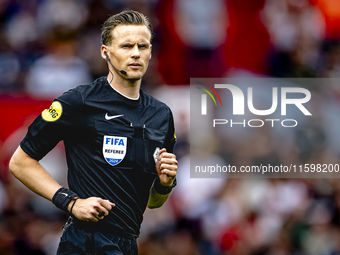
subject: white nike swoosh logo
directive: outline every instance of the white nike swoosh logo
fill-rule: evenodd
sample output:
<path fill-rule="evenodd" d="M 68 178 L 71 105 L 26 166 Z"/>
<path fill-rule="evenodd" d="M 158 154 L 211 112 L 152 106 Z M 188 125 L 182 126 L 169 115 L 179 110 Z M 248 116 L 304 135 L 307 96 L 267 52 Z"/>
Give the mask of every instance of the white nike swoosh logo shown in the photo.
<path fill-rule="evenodd" d="M 110 120 L 118 117 L 125 116 L 123 115 L 119 115 L 109 116 L 108 113 L 106 113 L 105 118 L 106 120 Z"/>

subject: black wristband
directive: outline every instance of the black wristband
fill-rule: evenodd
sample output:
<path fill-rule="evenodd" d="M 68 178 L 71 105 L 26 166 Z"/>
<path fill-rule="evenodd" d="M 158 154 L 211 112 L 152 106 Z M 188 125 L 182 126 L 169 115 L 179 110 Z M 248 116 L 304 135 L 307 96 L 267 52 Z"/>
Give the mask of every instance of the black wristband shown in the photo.
<path fill-rule="evenodd" d="M 73 199 L 74 201 L 70 209 L 70 214 L 73 215 L 72 212 L 72 211 L 77 199 L 79 199 L 79 197 L 77 197 Z"/>
<path fill-rule="evenodd" d="M 177 184 L 177 181 L 175 177 L 173 184 L 170 186 L 166 186 L 162 185 L 159 178 L 156 178 L 154 182 L 154 188 L 157 193 L 163 195 L 169 194 L 172 190 Z"/>
<path fill-rule="evenodd" d="M 77 197 L 79 196 L 74 192 L 66 188 L 62 187 L 55 193 L 52 199 L 52 203 L 57 207 L 62 210 L 66 212 L 68 212 L 67 208 L 69 203 Z"/>

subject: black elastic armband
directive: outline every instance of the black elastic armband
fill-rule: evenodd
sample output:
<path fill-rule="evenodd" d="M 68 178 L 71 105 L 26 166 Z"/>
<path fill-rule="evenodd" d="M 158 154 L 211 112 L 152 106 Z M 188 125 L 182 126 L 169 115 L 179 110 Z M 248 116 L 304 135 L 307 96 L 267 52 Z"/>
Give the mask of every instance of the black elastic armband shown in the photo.
<path fill-rule="evenodd" d="M 154 188 L 157 193 L 163 195 L 169 194 L 172 190 L 177 184 L 177 182 L 176 177 L 172 185 L 170 186 L 166 186 L 162 185 L 159 179 L 160 178 L 156 178 L 156 180 L 154 182 Z"/>
<path fill-rule="evenodd" d="M 78 195 L 74 192 L 66 188 L 62 187 L 55 193 L 52 199 L 52 203 L 57 207 L 62 210 L 66 212 L 68 212 L 67 208 L 69 203 L 73 200 L 75 200 Z"/>

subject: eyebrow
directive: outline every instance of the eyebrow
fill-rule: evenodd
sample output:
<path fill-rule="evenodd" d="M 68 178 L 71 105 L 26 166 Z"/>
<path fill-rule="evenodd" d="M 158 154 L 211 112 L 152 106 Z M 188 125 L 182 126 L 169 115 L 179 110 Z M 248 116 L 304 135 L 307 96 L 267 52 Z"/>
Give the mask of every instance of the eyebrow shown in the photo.
<path fill-rule="evenodd" d="M 118 45 L 136 45 L 134 44 L 143 45 L 151 45 L 151 43 L 149 42 L 136 42 L 126 41 L 122 41 L 124 42 L 119 42 Z"/>

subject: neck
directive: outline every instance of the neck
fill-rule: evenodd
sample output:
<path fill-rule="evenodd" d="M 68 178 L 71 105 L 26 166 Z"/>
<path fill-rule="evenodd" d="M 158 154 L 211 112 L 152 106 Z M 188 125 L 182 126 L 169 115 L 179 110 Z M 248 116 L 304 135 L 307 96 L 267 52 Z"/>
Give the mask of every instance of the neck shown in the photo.
<path fill-rule="evenodd" d="M 138 99 L 139 97 L 139 93 L 141 81 L 141 79 L 136 80 L 132 80 L 122 79 L 119 74 L 118 74 L 114 72 L 114 76 L 112 79 L 112 75 L 110 72 L 108 76 L 108 81 L 110 85 L 111 86 L 116 90 L 125 96 L 132 99 Z"/>

